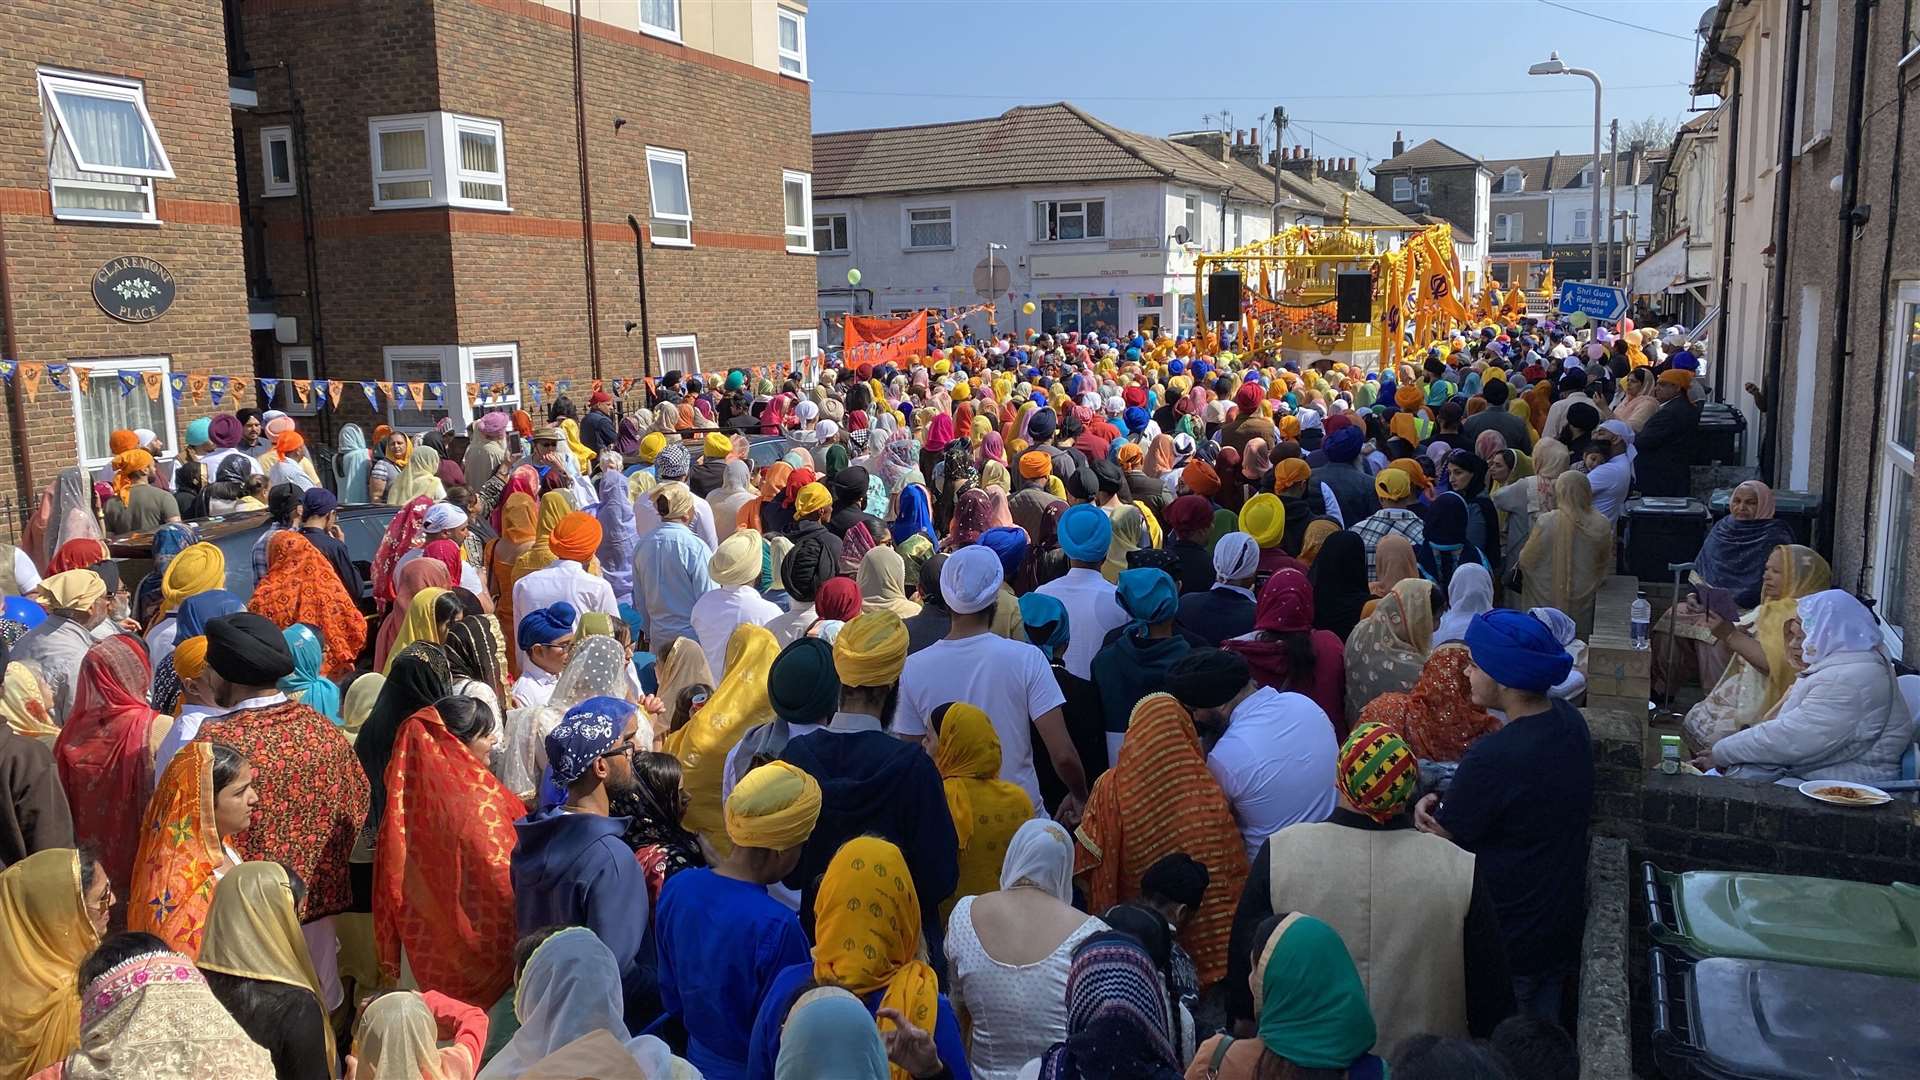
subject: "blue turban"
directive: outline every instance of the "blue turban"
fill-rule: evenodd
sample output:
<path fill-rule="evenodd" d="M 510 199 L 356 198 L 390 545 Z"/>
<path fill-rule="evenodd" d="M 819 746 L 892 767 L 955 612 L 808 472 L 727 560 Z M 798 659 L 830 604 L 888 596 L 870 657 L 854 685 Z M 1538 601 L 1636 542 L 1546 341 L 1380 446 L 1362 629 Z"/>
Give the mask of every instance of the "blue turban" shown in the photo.
<path fill-rule="evenodd" d="M 601 696 L 587 699 L 570 709 L 552 731 L 545 736 L 544 743 L 553 781 L 561 788 L 567 787 L 587 773 L 597 759 L 604 755 L 618 743 L 627 724 L 637 711 L 637 706 L 620 698 Z"/>
<path fill-rule="evenodd" d="M 1474 616 L 1463 636 L 1474 664 L 1501 686 L 1542 695 L 1566 678 L 1573 665 L 1572 659 L 1543 622 L 1526 612 L 1504 609 L 1497 609 Z"/>
<path fill-rule="evenodd" d="M 1684 348 L 1673 353 L 1669 358 L 1670 367 L 1677 370 L 1684 370 L 1697 372 L 1699 367 L 1699 360 L 1690 352 Z"/>
<path fill-rule="evenodd" d="M 1177 376 L 1184 373 L 1186 366 L 1183 360 L 1177 358 L 1170 361 L 1168 365 L 1168 371 L 1170 375 Z"/>
<path fill-rule="evenodd" d="M 1125 359 L 1130 362 L 1136 362 L 1140 360 L 1141 356 L 1140 350 L 1135 347 L 1129 347 L 1125 353 Z"/>
<path fill-rule="evenodd" d="M 1327 438 L 1323 448 L 1330 462 L 1345 463 L 1354 461 L 1358 456 L 1365 440 L 1364 432 L 1357 426 L 1345 426 Z"/>
<path fill-rule="evenodd" d="M 207 624 L 220 617 L 245 610 L 245 602 L 233 593 L 220 588 L 197 594 L 182 601 L 178 609 L 176 639 L 181 641 L 204 634 Z"/>
<path fill-rule="evenodd" d="M 1193 369 L 1195 380 L 1203 380 L 1213 369 L 1212 365 L 1208 362 L 1204 360 L 1196 360 L 1193 364 Z"/>
<path fill-rule="evenodd" d="M 645 618 L 642 612 L 630 604 L 622 603 L 618 607 L 618 612 L 621 619 L 629 628 L 631 639 L 637 641 L 644 637 L 645 627 Z"/>
<path fill-rule="evenodd" d="M 203 417 L 190 422 L 187 426 L 185 432 L 186 444 L 191 447 L 205 445 L 211 442 L 211 418 Z"/>
<path fill-rule="evenodd" d="M 536 645 L 547 645 L 573 632 L 578 618 L 577 608 L 564 601 L 558 601 L 551 606 L 528 613 L 520 619 L 517 629 L 517 643 L 524 651 Z"/>
<path fill-rule="evenodd" d="M 1063 654 L 1069 641 L 1069 622 L 1064 605 L 1057 599 L 1041 592 L 1031 592 L 1018 598 L 1021 619 L 1029 642 L 1045 652 L 1051 661 L 1058 662 Z"/>
<path fill-rule="evenodd" d="M 1151 418 L 1149 411 L 1143 406 L 1132 406 L 1124 410 L 1123 420 L 1129 432 L 1134 433 L 1139 433 L 1145 430 Z"/>
<path fill-rule="evenodd" d="M 1099 508 L 1088 503 L 1082 503 L 1071 507 L 1063 513 L 1057 524 L 1056 532 L 1060 548 L 1073 562 L 1104 562 L 1112 537 L 1112 525 L 1109 516 Z"/>
<path fill-rule="evenodd" d="M 1116 579 L 1117 594 L 1120 605 L 1139 625 L 1148 626 L 1164 622 L 1174 617 L 1178 609 L 1178 592 L 1171 576 L 1164 570 L 1152 567 L 1141 567 L 1122 571 Z"/>
<path fill-rule="evenodd" d="M 994 552 L 999 558 L 1005 577 L 1010 581 L 1015 575 L 1024 560 L 1029 545 L 1027 535 L 1020 527 L 997 527 L 985 531 L 978 537 L 978 543 Z"/>
<path fill-rule="evenodd" d="M 1029 400 L 1036 404 L 1039 410 L 1046 411 L 1048 404 L 1048 396 L 1045 390 L 1038 388 L 1034 388 L 1029 395 Z"/>

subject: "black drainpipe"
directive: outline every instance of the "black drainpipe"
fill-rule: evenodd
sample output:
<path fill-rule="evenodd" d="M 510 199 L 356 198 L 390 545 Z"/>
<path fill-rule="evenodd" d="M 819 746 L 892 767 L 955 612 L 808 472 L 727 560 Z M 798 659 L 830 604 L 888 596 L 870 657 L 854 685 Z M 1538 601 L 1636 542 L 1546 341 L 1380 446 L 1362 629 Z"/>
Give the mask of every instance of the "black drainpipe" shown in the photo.
<path fill-rule="evenodd" d="M 1739 59 L 1729 54 L 1716 54 L 1712 60 L 1729 66 L 1731 89 L 1724 110 L 1727 136 L 1724 155 L 1720 159 L 1726 176 L 1724 201 L 1720 305 L 1720 330 L 1718 338 L 1722 346 L 1718 351 L 1722 362 L 1714 363 L 1713 391 L 1716 400 L 1726 401 L 1727 390 L 1720 381 L 1731 351 L 1727 348 L 1733 317 L 1731 310 L 1731 274 L 1733 259 L 1734 222 L 1737 203 L 1737 178 L 1734 165 L 1737 161 L 1742 71 Z"/>
<path fill-rule="evenodd" d="M 1791 200 L 1794 156 L 1796 151 L 1799 77 L 1804 23 L 1804 0 L 1788 0 L 1784 43 L 1782 97 L 1775 180 L 1776 184 L 1772 244 L 1774 265 L 1770 291 L 1771 314 L 1766 339 L 1766 371 L 1764 384 L 1769 403 L 1760 454 L 1762 478 L 1771 485 L 1777 482 L 1778 437 L 1785 394 L 1781 384 L 1787 313 L 1788 263 L 1787 254 L 1791 244 Z"/>
<path fill-rule="evenodd" d="M 15 518 L 15 544 L 24 536 L 24 520 L 33 512 L 35 504 L 32 482 L 32 461 L 20 378 L 17 374 L 7 391 L 11 440 L 19 461 L 16 479 L 18 506 Z M 3 218 L 0 218 L 0 346 L 7 358 L 17 362 L 21 360 L 16 337 L 16 321 L 12 296 Z"/>
<path fill-rule="evenodd" d="M 576 115 L 576 132 L 583 241 L 583 259 L 586 288 L 585 294 L 591 374 L 594 379 L 602 379 L 602 360 L 597 297 L 597 278 L 593 229 L 593 205 L 591 192 L 584 85 L 580 1 L 572 0 L 572 39 L 573 87 Z"/>
<path fill-rule="evenodd" d="M 643 336 L 642 378 L 651 377 L 651 342 L 644 260 L 645 243 L 642 228 L 635 215 L 629 213 L 627 220 L 634 234 L 636 273 L 636 287 L 638 296 L 640 329 Z"/>

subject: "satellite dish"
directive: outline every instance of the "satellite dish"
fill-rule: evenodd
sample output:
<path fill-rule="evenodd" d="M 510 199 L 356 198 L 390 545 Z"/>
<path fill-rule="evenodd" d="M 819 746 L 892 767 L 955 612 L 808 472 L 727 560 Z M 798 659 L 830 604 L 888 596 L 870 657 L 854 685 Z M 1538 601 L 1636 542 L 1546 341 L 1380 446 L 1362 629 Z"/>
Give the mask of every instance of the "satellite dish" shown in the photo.
<path fill-rule="evenodd" d="M 984 299 L 989 299 L 1009 291 L 1011 283 L 1011 269 L 1004 257 L 995 257 L 991 264 L 991 280 L 989 280 L 989 262 L 983 258 L 973 270 L 972 282 L 975 293 Z"/>
<path fill-rule="evenodd" d="M 1176 227 L 1174 234 L 1174 239 L 1177 244 L 1184 246 L 1189 243 L 1190 235 L 1188 230 L 1184 224 Z"/>

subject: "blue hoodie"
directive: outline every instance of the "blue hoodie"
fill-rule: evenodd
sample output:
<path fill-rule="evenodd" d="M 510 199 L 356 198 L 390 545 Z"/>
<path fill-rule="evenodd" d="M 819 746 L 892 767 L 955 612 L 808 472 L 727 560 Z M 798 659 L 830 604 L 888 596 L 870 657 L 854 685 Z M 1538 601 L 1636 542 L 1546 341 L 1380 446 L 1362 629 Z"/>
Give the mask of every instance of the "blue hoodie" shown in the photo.
<path fill-rule="evenodd" d="M 568 812 L 557 808 L 529 815 L 515 823 L 517 838 L 511 858 L 511 877 L 515 900 L 517 931 L 522 936 L 547 926 L 584 926 L 594 931 L 614 956 L 621 973 L 628 1030 L 640 1031 L 658 1015 L 657 961 L 650 935 L 649 902 L 644 872 L 622 837 L 628 819 Z"/>

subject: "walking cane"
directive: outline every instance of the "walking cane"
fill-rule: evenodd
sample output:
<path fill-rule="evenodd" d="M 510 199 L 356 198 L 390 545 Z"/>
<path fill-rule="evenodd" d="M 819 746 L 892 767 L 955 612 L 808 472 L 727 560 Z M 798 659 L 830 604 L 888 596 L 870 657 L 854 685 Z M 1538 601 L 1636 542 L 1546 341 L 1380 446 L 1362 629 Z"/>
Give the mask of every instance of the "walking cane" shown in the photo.
<path fill-rule="evenodd" d="M 1693 561 L 1667 564 L 1669 571 L 1673 573 L 1674 597 L 1669 609 L 1670 630 L 1668 640 L 1664 649 L 1664 661 L 1665 687 L 1663 707 L 1665 711 L 1670 713 L 1674 692 L 1673 650 L 1678 636 L 1673 630 L 1674 622 L 1673 610 L 1680 601 L 1682 575 L 1691 572 L 1696 565 Z"/>

